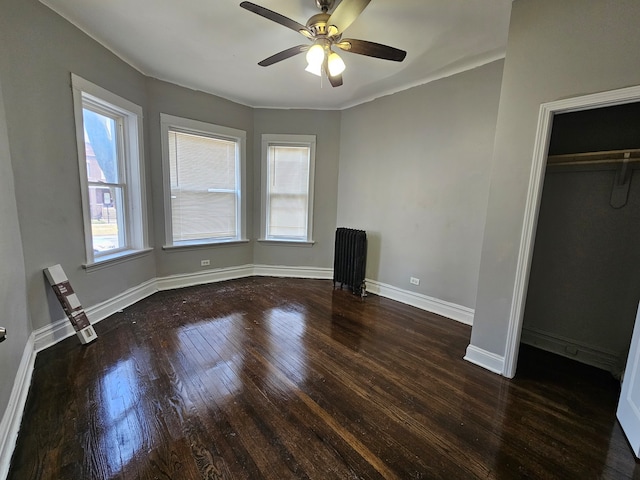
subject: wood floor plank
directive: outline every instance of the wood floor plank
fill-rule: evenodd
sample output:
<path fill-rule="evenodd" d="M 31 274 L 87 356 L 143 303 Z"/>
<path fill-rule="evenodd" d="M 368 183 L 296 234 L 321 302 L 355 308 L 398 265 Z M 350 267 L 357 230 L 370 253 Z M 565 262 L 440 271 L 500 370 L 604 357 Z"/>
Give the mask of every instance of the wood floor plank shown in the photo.
<path fill-rule="evenodd" d="M 97 324 L 98 341 L 82 347 L 73 336 L 38 354 L 22 423 L 8 478 L 12 480 L 35 479 L 310 479 L 531 478 L 640 479 L 640 471 L 614 416 L 620 386 L 605 372 L 522 346 L 516 379 L 508 380 L 462 360 L 469 341 L 471 327 L 371 294 L 364 301 L 344 290 L 333 289 L 330 281 L 254 277 L 157 293 Z"/>
<path fill-rule="evenodd" d="M 207 408 L 202 409 L 203 401 L 198 389 L 197 376 L 189 374 L 189 364 L 183 351 L 174 348 L 170 358 L 166 358 L 164 364 L 164 370 L 169 377 L 173 378 L 173 390 L 174 394 L 168 409 L 169 413 L 173 412 L 181 428 L 181 432 L 191 449 L 191 456 L 183 459 L 185 463 L 194 465 L 205 479 L 209 476 L 223 478 L 251 478 L 251 475 L 258 475 L 258 469 L 250 459 L 248 452 L 233 444 L 230 448 L 232 456 L 227 451 L 227 461 L 224 460 L 224 449 L 227 441 L 223 439 L 233 433 L 227 418 L 223 415 L 218 415 L 214 424 L 209 423 L 206 429 L 203 418 L 207 420 Z M 242 468 L 234 470 L 233 466 L 238 464 L 232 459 L 238 456 L 242 459 Z M 247 468 L 251 474 L 244 473 Z"/>
<path fill-rule="evenodd" d="M 354 391 L 354 382 L 345 383 L 341 381 L 331 381 L 334 374 L 343 375 L 339 368 L 332 370 L 325 370 L 324 366 L 320 365 L 314 366 L 314 370 L 320 373 L 320 378 L 323 385 L 323 391 L 333 393 L 328 400 L 320 399 L 315 390 L 308 386 L 309 395 L 298 394 L 314 413 L 329 423 L 335 431 L 339 433 L 343 439 L 353 445 L 359 436 L 386 436 L 386 432 L 380 429 L 380 420 L 385 418 L 371 415 L 372 425 L 367 429 L 366 419 L 362 418 L 361 410 L 364 408 L 364 404 L 356 399 L 356 403 L 352 402 L 350 396 Z M 287 358 L 283 355 L 278 355 L 274 358 L 271 358 L 272 364 L 280 366 L 279 379 L 292 390 L 299 390 L 286 376 L 285 372 L 290 371 L 285 362 Z M 365 459 L 369 459 L 371 464 L 375 466 L 377 471 L 389 477 L 391 473 L 382 464 L 377 457 L 370 452 L 364 445 L 359 444 L 357 450 Z M 343 428 L 336 429 L 336 422 L 333 421 L 334 417 L 340 418 L 340 423 L 345 424 L 349 423 L 351 428 L 358 436 L 352 434 Z M 404 448 L 391 439 L 387 442 L 394 445 L 394 455 Z M 342 408 L 339 412 L 331 407 L 339 403 Z M 330 362 L 330 358 L 325 358 L 320 362 Z M 308 355 L 311 361 L 313 356 Z M 325 406 L 329 411 L 325 411 Z"/>
<path fill-rule="evenodd" d="M 277 401 L 264 389 L 267 383 L 262 375 L 251 374 L 255 371 L 254 365 L 248 366 L 249 359 L 245 356 L 242 361 L 223 371 L 220 375 L 225 376 L 230 385 L 235 382 L 228 376 L 232 375 L 237 379 L 242 381 L 243 389 L 243 395 L 247 397 L 247 405 L 251 406 L 251 416 L 262 421 L 258 423 L 265 436 L 270 436 L 281 445 L 280 457 L 291 457 L 289 468 L 299 478 L 307 478 L 306 472 L 314 473 L 316 465 L 308 460 L 303 453 L 309 450 L 308 446 L 303 447 L 304 443 L 300 443 L 304 434 L 298 425 L 290 425 L 284 416 L 284 410 L 280 407 L 283 399 L 279 395 Z M 210 351 L 220 355 L 217 349 L 220 345 L 213 336 L 208 334 L 203 336 L 200 345 L 200 351 Z M 325 458 L 325 474 L 332 474 L 333 463 L 327 463 Z M 304 470 L 298 466 L 298 460 L 304 464 Z M 227 344 L 233 344 L 232 339 L 226 338 Z M 341 474 L 334 478 L 348 478 Z M 330 460 L 335 463 L 335 458 Z M 329 475 L 325 478 L 333 478 Z"/>

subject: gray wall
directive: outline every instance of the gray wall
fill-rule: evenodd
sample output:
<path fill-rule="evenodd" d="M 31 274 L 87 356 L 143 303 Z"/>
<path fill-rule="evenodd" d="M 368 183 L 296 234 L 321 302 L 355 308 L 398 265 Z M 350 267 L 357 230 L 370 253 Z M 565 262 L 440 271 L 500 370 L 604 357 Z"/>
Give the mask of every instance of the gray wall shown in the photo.
<path fill-rule="evenodd" d="M 31 330 L 26 301 L 26 293 L 24 259 L 15 197 L 14 180 L 9 149 L 2 91 L 2 85 L 0 85 L 0 247 L 0 307 L 0 326 L 5 327 L 8 333 L 8 339 L 0 345 L 0 412 L 4 412 L 7 407 L 17 371 Z M 0 420 L 4 417 L 0 413 Z"/>
<path fill-rule="evenodd" d="M 264 265 L 309 266 L 318 267 L 332 267 L 336 224 L 340 129 L 341 121 L 340 111 L 289 110 L 255 109 L 254 122 L 255 135 L 253 149 L 255 161 L 254 176 L 255 193 L 254 198 L 254 238 L 259 238 L 261 233 L 261 135 L 266 134 L 303 134 L 316 135 L 316 146 L 313 227 L 314 246 L 296 246 L 257 242 L 254 247 L 254 263 Z"/>
<path fill-rule="evenodd" d="M 166 242 L 163 191 L 163 181 L 160 127 L 160 113 L 164 113 L 190 119 L 242 130 L 247 133 L 246 146 L 246 214 L 247 238 L 253 238 L 252 228 L 253 214 L 252 208 L 254 192 L 253 175 L 254 162 L 253 151 L 253 109 L 215 96 L 192 90 L 154 79 L 147 79 L 147 86 L 149 107 L 146 125 L 149 132 L 149 142 L 150 161 L 152 170 L 150 180 L 154 209 L 157 272 L 159 277 L 175 274 L 197 272 L 205 269 L 220 268 L 253 263 L 253 245 L 248 243 L 219 246 L 202 246 L 187 248 L 165 250 L 161 248 Z M 201 267 L 200 260 L 209 259 L 211 263 L 209 267 Z"/>
<path fill-rule="evenodd" d="M 513 5 L 498 117 L 494 152 L 491 169 L 491 183 L 481 259 L 476 308 L 471 343 L 475 347 L 500 356 L 504 355 L 524 211 L 540 104 L 565 98 L 640 84 L 640 70 L 637 65 L 640 48 L 640 3 L 634 0 L 517 0 Z"/>
<path fill-rule="evenodd" d="M 141 106 L 146 107 L 145 77 L 110 53 L 36 0 L 4 0 L 0 17 L 0 77 L 3 89 L 17 205 L 22 234 L 28 301 L 33 328 L 38 329 L 64 317 L 63 312 L 52 294 L 43 274 L 43 268 L 59 263 L 63 266 L 82 303 L 90 306 L 110 298 L 155 276 L 154 258 L 152 254 L 128 262 L 87 273 L 81 266 L 86 260 L 85 255 L 81 200 L 70 74 L 75 73 Z"/>
<path fill-rule="evenodd" d="M 489 170 L 494 138 L 503 62 L 498 61 L 473 70 L 370 102 L 342 112 L 338 208 L 338 226 L 367 229 L 369 242 L 367 278 L 470 308 L 475 306 L 480 250 L 489 184 Z M 411 275 L 421 280 L 419 287 L 409 284 Z"/>

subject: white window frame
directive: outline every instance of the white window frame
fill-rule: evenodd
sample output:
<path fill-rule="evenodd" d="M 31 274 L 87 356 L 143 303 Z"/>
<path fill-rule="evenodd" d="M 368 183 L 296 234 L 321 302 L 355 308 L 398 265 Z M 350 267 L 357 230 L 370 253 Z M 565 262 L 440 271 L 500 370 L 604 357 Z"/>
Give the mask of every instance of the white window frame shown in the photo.
<path fill-rule="evenodd" d="M 246 175 L 246 131 L 209 123 L 161 113 L 161 136 L 164 202 L 165 236 L 164 249 L 199 246 L 240 243 L 246 243 L 246 197 L 245 193 Z M 231 238 L 217 239 L 211 238 L 173 242 L 171 195 L 169 147 L 168 137 L 169 131 L 173 131 L 226 140 L 234 141 L 238 147 L 237 154 L 239 160 L 236 165 L 237 172 L 236 232 L 236 236 Z"/>
<path fill-rule="evenodd" d="M 98 86 L 72 73 L 71 78 L 81 190 L 86 256 L 85 268 L 90 269 L 95 266 L 101 266 L 151 251 L 148 245 L 146 196 L 144 172 L 143 108 L 138 105 Z M 120 213 L 124 216 L 124 233 L 125 244 L 117 250 L 110 250 L 102 254 L 94 252 L 93 243 L 85 142 L 83 109 L 87 105 L 94 109 L 109 113 L 120 118 L 121 138 L 119 160 L 123 175 L 124 210 Z"/>
<path fill-rule="evenodd" d="M 262 192 L 261 211 L 261 236 L 260 241 L 269 243 L 286 244 L 313 245 L 313 221 L 314 199 L 314 186 L 316 146 L 316 135 L 289 134 L 262 134 L 261 174 L 261 187 Z M 307 219 L 306 237 L 268 236 L 269 189 L 268 182 L 269 147 L 273 145 L 278 146 L 299 146 L 308 147 L 310 151 L 309 164 Z"/>

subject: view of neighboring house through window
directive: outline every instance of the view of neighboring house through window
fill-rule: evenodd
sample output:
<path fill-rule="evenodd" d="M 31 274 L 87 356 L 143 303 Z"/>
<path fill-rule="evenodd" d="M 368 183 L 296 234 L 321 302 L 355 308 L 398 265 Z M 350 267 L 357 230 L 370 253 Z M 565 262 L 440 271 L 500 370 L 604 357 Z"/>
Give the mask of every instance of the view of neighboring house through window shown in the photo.
<path fill-rule="evenodd" d="M 236 241 L 243 239 L 242 196 L 242 178 L 246 132 L 201 122 L 162 114 L 163 150 L 167 212 L 167 243 L 174 246 L 194 244 Z"/>
<path fill-rule="evenodd" d="M 313 180 L 315 157 L 315 136 L 303 135 L 263 135 L 263 191 L 262 226 L 264 239 L 298 242 L 312 242 Z"/>
<path fill-rule="evenodd" d="M 113 117 L 106 112 L 94 111 L 88 106 L 83 109 L 83 115 L 88 188 L 91 217 L 92 244 L 96 255 L 125 247 L 127 243 L 127 235 L 125 223 L 126 212 L 124 194 L 125 185 L 120 164 L 122 159 L 121 151 L 122 140 L 121 135 L 122 120 L 120 116 Z"/>
<path fill-rule="evenodd" d="M 79 156 L 83 189 L 83 202 L 87 265 L 129 254 L 145 248 L 145 214 L 142 175 L 142 108 L 85 80 L 73 75 L 74 100 Z"/>

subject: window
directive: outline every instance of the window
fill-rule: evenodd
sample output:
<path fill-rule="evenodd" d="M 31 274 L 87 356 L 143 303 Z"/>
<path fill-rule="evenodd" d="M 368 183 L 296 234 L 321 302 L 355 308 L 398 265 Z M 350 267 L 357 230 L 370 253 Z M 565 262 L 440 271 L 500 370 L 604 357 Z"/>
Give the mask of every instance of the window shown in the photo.
<path fill-rule="evenodd" d="M 165 192 L 166 245 L 180 246 L 242 241 L 244 234 L 243 198 L 244 158 L 246 135 L 243 131 L 192 120 L 161 114 Z"/>
<path fill-rule="evenodd" d="M 262 226 L 263 240 L 297 242 L 312 242 L 312 224 L 315 151 L 315 136 L 305 135 L 262 135 L 262 183 L 263 187 Z"/>
<path fill-rule="evenodd" d="M 146 246 L 146 211 L 143 174 L 142 108 L 77 76 L 72 74 L 72 80 L 82 195 L 87 266 L 145 251 Z"/>

